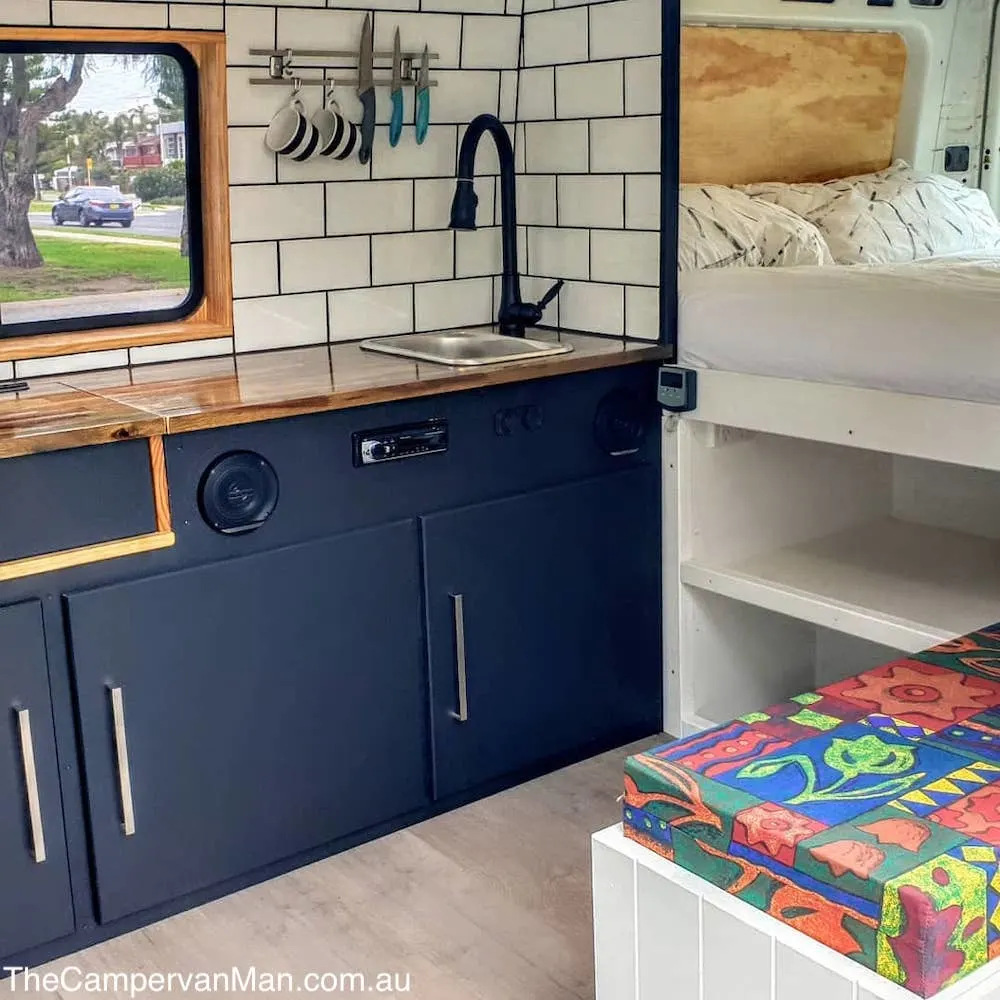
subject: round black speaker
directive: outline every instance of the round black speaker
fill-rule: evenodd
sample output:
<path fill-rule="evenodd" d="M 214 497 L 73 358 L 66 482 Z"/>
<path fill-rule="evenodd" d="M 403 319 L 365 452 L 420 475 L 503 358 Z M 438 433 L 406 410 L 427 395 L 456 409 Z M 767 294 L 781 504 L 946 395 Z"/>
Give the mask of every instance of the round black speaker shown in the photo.
<path fill-rule="evenodd" d="M 606 453 L 613 456 L 631 455 L 639 450 L 646 436 L 649 408 L 637 392 L 626 389 L 617 389 L 606 395 L 599 403 L 594 422 L 594 434 L 599 447 Z"/>
<path fill-rule="evenodd" d="M 277 506 L 279 491 L 278 477 L 270 463 L 259 454 L 248 451 L 239 451 L 226 454 L 214 460 L 203 474 L 199 488 L 199 507 L 205 520 L 214 530 L 226 534 L 238 534 L 253 531 L 262 526 L 272 514 Z"/>

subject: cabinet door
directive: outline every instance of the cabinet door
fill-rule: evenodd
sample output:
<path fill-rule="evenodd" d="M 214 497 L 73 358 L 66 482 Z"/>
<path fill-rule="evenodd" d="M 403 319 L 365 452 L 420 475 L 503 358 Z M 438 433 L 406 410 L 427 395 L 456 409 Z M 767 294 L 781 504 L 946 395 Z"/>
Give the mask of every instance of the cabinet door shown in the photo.
<path fill-rule="evenodd" d="M 406 522 L 68 596 L 101 920 L 106 921 L 291 856 L 421 806 L 428 800 L 426 765 L 426 690 L 421 643 L 419 555 L 415 522 Z"/>
<path fill-rule="evenodd" d="M 636 729 L 658 730 L 661 708 L 659 486 L 655 469 L 643 467 L 587 481 L 424 518 L 425 562 L 436 796 L 442 797 L 609 736 Z"/>
<path fill-rule="evenodd" d="M 71 897 L 41 609 L 37 600 L 0 609 L 0 704 L 4 712 L 0 734 L 0 864 L 0 954 L 7 956 L 71 933 L 75 924 Z"/>

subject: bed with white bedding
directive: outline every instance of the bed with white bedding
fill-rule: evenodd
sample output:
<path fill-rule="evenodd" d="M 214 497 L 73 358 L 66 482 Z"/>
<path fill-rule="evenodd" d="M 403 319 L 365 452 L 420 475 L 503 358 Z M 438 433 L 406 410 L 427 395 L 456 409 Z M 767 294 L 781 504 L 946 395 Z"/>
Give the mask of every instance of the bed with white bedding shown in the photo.
<path fill-rule="evenodd" d="M 820 184 L 757 184 L 734 188 L 689 185 L 682 190 L 679 265 L 679 363 L 695 367 L 983 402 L 1000 402 L 1000 226 L 984 194 L 943 177 L 917 173 L 901 162 L 881 172 Z"/>
<path fill-rule="evenodd" d="M 889 265 L 712 268 L 679 274 L 680 328 L 677 363 L 688 366 L 992 403 L 1000 402 L 1000 251 L 982 251 Z"/>

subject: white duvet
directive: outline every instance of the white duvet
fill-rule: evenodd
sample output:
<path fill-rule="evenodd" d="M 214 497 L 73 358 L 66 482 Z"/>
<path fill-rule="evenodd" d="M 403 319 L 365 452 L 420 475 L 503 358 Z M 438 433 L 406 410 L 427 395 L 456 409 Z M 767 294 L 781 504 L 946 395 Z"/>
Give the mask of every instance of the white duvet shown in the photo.
<path fill-rule="evenodd" d="M 755 374 L 837 383 L 985 402 L 1000 402 L 1000 251 L 953 254 L 905 264 L 758 268 L 724 268 L 680 273 L 679 359 L 681 364 Z"/>

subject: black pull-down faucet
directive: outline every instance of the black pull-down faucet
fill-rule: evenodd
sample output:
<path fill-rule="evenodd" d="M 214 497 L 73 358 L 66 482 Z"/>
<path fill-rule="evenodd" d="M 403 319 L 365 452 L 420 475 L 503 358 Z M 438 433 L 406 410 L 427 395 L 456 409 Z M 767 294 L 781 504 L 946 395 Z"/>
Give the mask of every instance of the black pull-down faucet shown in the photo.
<path fill-rule="evenodd" d="M 459 155 L 457 187 L 452 206 L 450 227 L 457 230 L 475 230 L 478 199 L 474 189 L 474 178 L 476 153 L 483 134 L 488 132 L 495 142 L 499 156 L 502 237 L 502 292 L 498 321 L 500 332 L 506 336 L 524 337 L 526 327 L 538 325 L 542 320 L 544 309 L 558 294 L 564 283 L 560 279 L 537 304 L 522 302 L 518 269 L 515 165 L 512 145 L 504 124 L 495 115 L 483 114 L 472 120 L 464 136 Z"/>

